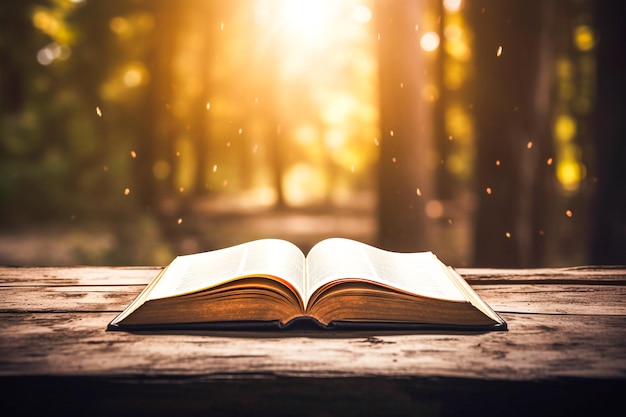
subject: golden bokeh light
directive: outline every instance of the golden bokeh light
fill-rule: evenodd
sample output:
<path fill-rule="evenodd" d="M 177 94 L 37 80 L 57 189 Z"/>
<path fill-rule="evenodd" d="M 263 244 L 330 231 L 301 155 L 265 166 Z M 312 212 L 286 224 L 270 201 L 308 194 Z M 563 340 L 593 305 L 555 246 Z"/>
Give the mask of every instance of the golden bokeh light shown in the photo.
<path fill-rule="evenodd" d="M 166 161 L 162 160 L 158 160 L 160 161 L 155 162 L 153 166 L 152 170 L 154 177 L 160 180 L 163 180 L 169 177 L 171 171 L 170 164 Z"/>
<path fill-rule="evenodd" d="M 565 114 L 558 117 L 557 118 L 554 124 L 554 136 L 558 141 L 563 142 L 567 142 L 572 140 L 575 136 L 577 131 L 577 127 L 576 122 L 570 115 Z"/>
<path fill-rule="evenodd" d="M 123 17 L 117 16 L 110 20 L 109 25 L 110 30 L 117 35 L 123 37 L 130 33 L 132 29 L 132 25 L 130 24 L 129 20 Z"/>
<path fill-rule="evenodd" d="M 435 51 L 439 47 L 440 39 L 439 35 L 435 32 L 426 32 L 420 39 L 420 45 L 423 50 L 429 52 Z"/>
<path fill-rule="evenodd" d="M 364 24 L 370 22 L 372 18 L 372 13 L 369 7 L 361 4 L 356 6 L 356 8 L 354 12 L 354 18 L 356 22 Z"/>
<path fill-rule="evenodd" d="M 458 12 L 462 9 L 463 5 L 463 0 L 443 0 L 443 5 L 444 9 L 448 12 Z"/>
<path fill-rule="evenodd" d="M 582 180 L 585 176 L 586 170 L 584 165 L 573 159 L 565 159 L 557 164 L 556 174 L 559 182 L 566 191 L 577 191 Z"/>
<path fill-rule="evenodd" d="M 287 171 L 283 179 L 283 188 L 285 192 L 286 203 L 292 206 L 298 207 L 322 203 L 328 194 L 328 183 L 326 179 L 327 172 L 320 167 L 309 164 L 301 163 L 293 166 Z"/>
<path fill-rule="evenodd" d="M 429 218 L 433 219 L 437 219 L 442 217 L 444 213 L 444 208 L 442 202 L 438 200 L 433 200 L 426 201 L 425 208 L 425 213 Z"/>
<path fill-rule="evenodd" d="M 595 45 L 595 38 L 594 33 L 591 27 L 586 25 L 578 25 L 574 30 L 574 41 L 577 48 L 581 51 L 589 51 L 593 49 Z"/>
<path fill-rule="evenodd" d="M 322 0 L 302 0 L 298 1 L 284 1 L 280 6 L 283 22 L 287 25 L 290 32 L 300 37 L 310 41 L 320 37 L 326 31 L 330 15 L 333 11 L 329 2 Z"/>
<path fill-rule="evenodd" d="M 139 68 L 129 68 L 124 74 L 122 78 L 123 82 L 126 87 L 131 88 L 137 87 L 142 84 L 144 78 L 143 73 Z"/>

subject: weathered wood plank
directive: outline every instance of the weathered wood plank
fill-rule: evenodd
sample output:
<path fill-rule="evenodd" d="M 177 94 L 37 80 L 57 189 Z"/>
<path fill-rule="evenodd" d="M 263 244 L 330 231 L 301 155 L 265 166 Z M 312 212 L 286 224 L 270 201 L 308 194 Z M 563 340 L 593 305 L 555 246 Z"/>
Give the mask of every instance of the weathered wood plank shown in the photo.
<path fill-rule="evenodd" d="M 584 282 L 589 284 L 606 285 L 626 285 L 626 266 L 579 266 L 578 267 L 550 268 L 508 269 L 473 268 L 458 268 L 457 271 L 466 278 L 467 281 L 474 285 L 492 285 L 500 283 L 514 283 L 541 284 L 553 283 L 558 284 L 578 284 Z"/>
<path fill-rule="evenodd" d="M 15 286 L 87 286 L 92 285 L 99 286 L 108 285 L 145 286 L 157 275 L 162 267 L 109 267 L 93 266 L 86 267 L 79 266 L 75 267 L 0 267 L 0 287 Z"/>
<path fill-rule="evenodd" d="M 0 268 L 0 378 L 43 375 L 63 377 L 126 378 L 137 379 L 202 378 L 207 380 L 229 378 L 365 378 L 462 378 L 478 381 L 539 381 L 561 378 L 626 380 L 626 288 L 623 269 L 583 268 L 548 270 L 464 270 L 460 271 L 484 299 L 506 319 L 509 332 L 465 333 L 443 332 L 325 332 L 303 331 L 277 332 L 193 332 L 137 334 L 105 331 L 106 326 L 116 313 L 128 305 L 158 271 L 157 267 L 135 268 L 82 267 L 68 268 Z"/>
<path fill-rule="evenodd" d="M 105 327 L 114 315 L 101 313 L 31 314 L 0 314 L 0 375 L 87 375 L 152 377 L 177 376 L 212 378 L 263 375 L 307 377 L 443 377 L 497 380 L 540 380 L 565 377 L 609 379 L 626 379 L 626 319 L 622 316 L 503 314 L 509 325 L 509 332 L 464 333 L 444 332 L 325 332 L 305 331 L 283 332 L 217 332 L 141 333 L 105 332 Z"/>
<path fill-rule="evenodd" d="M 7 286 L 61 286 L 68 285 L 72 286 L 103 285 L 135 285 L 142 286 L 148 284 L 153 277 L 157 275 L 161 267 L 116 267 L 96 266 L 84 267 L 0 267 L 0 287 Z M 495 285 L 500 283 L 539 284 L 578 284 L 582 283 L 604 285 L 626 285 L 626 267 L 590 267 L 562 268 L 515 269 L 457 268 L 458 272 L 472 285 Z"/>
<path fill-rule="evenodd" d="M 521 284 L 515 283 L 510 285 L 477 285 L 472 288 L 497 312 L 552 314 L 559 314 L 616 315 L 626 316 L 626 286 L 601 285 L 541 284 Z"/>
<path fill-rule="evenodd" d="M 515 283 L 511 285 L 475 285 L 476 292 L 495 310 L 501 312 L 536 313 L 551 314 L 626 315 L 626 286 L 553 284 L 532 285 Z M 72 312 L 87 311 L 120 312 L 130 303 L 143 288 L 143 286 L 102 286 L 64 285 L 66 286 L 34 287 L 0 287 L 0 312 Z"/>
<path fill-rule="evenodd" d="M 144 286 L 70 286 L 32 287 L 0 287 L 0 312 L 32 313 L 37 312 L 78 312 L 82 311 L 115 312 L 121 312 L 139 293 Z"/>

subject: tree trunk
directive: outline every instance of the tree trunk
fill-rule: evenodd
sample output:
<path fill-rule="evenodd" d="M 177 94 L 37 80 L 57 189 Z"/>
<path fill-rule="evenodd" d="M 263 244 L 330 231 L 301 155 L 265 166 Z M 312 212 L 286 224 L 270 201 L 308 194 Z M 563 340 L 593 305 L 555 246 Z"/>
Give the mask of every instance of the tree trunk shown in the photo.
<path fill-rule="evenodd" d="M 409 1 L 378 2 L 380 101 L 381 111 L 380 115 L 381 127 L 379 173 L 379 245 L 389 250 L 404 251 L 430 250 L 431 240 L 424 209 L 425 201 L 434 197 L 434 172 L 430 158 L 433 142 L 432 103 L 423 97 L 423 91 L 426 84 L 426 65 L 424 53 L 420 48 L 416 25 L 421 23 L 425 7 L 423 2 Z"/>
<path fill-rule="evenodd" d="M 535 265 L 540 261 L 542 240 L 540 222 L 543 217 L 545 164 L 551 145 L 549 130 L 549 84 L 550 56 L 549 43 L 543 37 L 549 21 L 547 6 L 540 2 L 509 2 L 494 1 L 478 4 L 468 4 L 471 22 L 476 34 L 475 55 L 477 96 L 474 107 L 478 134 L 477 141 L 476 194 L 480 197 L 476 219 L 474 262 L 475 266 L 505 267 Z M 492 193 L 484 192 L 488 187 Z"/>
<path fill-rule="evenodd" d="M 623 17 L 626 12 L 626 3 L 602 0 L 595 3 L 596 26 L 599 30 L 597 80 L 598 84 L 594 139 L 596 143 L 597 177 L 597 192 L 595 200 L 595 211 L 591 252 L 591 262 L 599 264 L 624 264 L 626 260 L 626 194 L 624 183 L 626 176 L 626 165 L 624 161 L 626 154 L 626 127 L 625 123 L 626 109 L 626 81 L 623 76 L 626 65 L 626 58 L 622 50 L 626 40 Z"/>

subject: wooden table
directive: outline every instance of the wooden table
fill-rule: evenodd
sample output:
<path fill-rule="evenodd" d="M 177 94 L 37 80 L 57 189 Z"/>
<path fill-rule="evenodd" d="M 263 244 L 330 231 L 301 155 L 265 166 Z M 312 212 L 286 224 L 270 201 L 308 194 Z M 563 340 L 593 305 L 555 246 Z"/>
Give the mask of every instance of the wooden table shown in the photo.
<path fill-rule="evenodd" d="M 230 332 L 130 333 L 105 331 L 108 322 L 132 300 L 160 269 L 107 267 L 41 268 L 0 267 L 0 415 L 239 415 L 461 415 L 602 415 L 609 412 L 626 415 L 626 268 L 587 268 L 512 270 L 458 269 L 471 285 L 509 324 L 507 332 L 413 332 L 296 330 L 287 332 Z"/>

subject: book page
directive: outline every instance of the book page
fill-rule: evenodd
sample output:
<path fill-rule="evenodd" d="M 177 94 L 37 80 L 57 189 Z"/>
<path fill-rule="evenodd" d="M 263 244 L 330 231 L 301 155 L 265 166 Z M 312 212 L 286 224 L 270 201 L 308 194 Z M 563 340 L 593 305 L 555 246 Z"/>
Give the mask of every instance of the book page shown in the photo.
<path fill-rule="evenodd" d="M 404 253 L 399 253 L 382 250 L 369 245 L 348 239 L 335 238 L 323 241 L 312 248 L 307 258 L 307 270 L 308 278 L 307 299 L 318 289 L 334 280 L 349 278 L 370 280 L 403 291 L 428 297 L 459 301 L 467 300 L 465 296 L 449 276 L 447 268 L 432 252 Z"/>
<path fill-rule="evenodd" d="M 276 239 L 262 239 L 215 251 L 179 256 L 169 265 L 147 299 L 156 299 L 191 293 L 216 286 L 241 277 L 257 277 L 261 276 L 282 278 L 283 282 L 302 295 L 304 291 L 304 256 L 298 247 L 287 241 Z"/>

